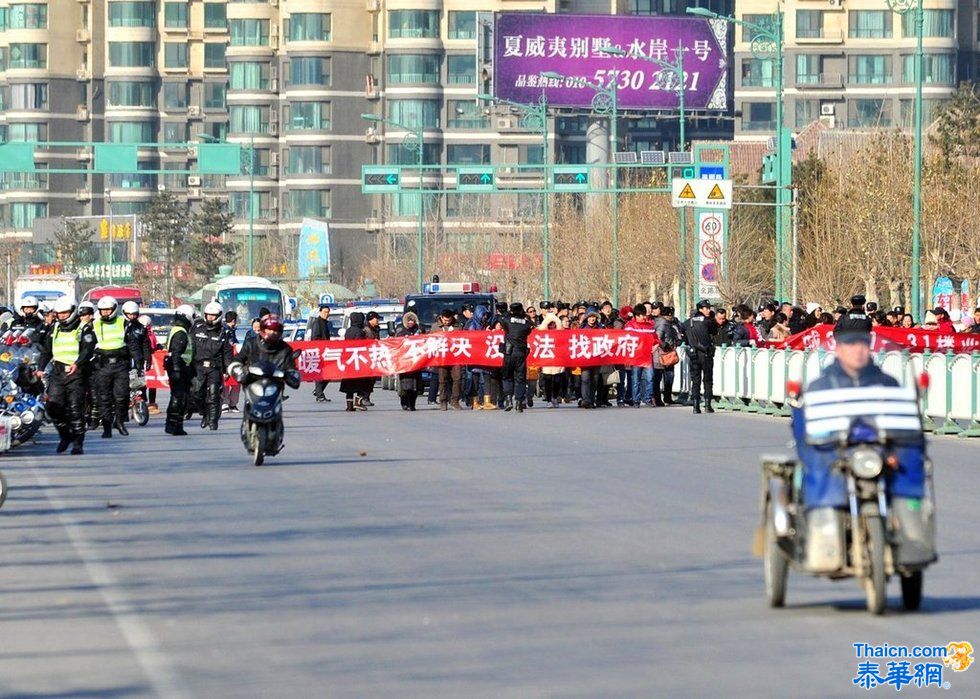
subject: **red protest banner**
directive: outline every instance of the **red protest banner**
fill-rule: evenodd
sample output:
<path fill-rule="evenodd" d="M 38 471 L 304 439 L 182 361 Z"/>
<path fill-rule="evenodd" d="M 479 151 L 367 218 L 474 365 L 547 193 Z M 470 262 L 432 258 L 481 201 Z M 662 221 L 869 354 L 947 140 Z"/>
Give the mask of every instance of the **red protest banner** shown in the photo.
<path fill-rule="evenodd" d="M 980 334 L 966 333 L 953 333 L 915 328 L 911 329 L 881 326 L 875 326 L 872 331 L 872 349 L 877 350 L 897 350 L 906 349 L 916 354 L 927 351 L 944 353 L 950 351 L 956 353 L 968 353 L 980 350 Z M 834 347 L 833 326 L 828 324 L 816 326 L 803 332 L 791 336 L 781 343 L 769 343 L 769 347 L 796 349 L 816 349 L 820 347 L 830 349 Z"/>

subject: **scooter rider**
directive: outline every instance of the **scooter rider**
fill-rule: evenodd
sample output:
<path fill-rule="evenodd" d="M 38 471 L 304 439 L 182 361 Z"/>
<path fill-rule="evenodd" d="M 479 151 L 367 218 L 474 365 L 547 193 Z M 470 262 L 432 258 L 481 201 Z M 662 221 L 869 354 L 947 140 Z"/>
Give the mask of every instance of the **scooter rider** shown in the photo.
<path fill-rule="evenodd" d="M 63 453 L 72 445 L 71 454 L 82 455 L 85 430 L 85 420 L 86 366 L 95 354 L 96 338 L 91 325 L 80 321 L 73 301 L 66 297 L 61 297 L 53 305 L 58 319 L 42 348 L 37 375 L 41 377 L 49 361 L 53 364 L 47 387 L 48 400 L 46 409 L 60 436 L 57 453 Z"/>
<path fill-rule="evenodd" d="M 227 330 L 220 320 L 223 310 L 220 304 L 212 302 L 205 306 L 203 319 L 196 320 L 192 326 L 193 358 L 195 372 L 196 402 L 202 413 L 201 427 L 217 431 L 221 410 L 221 404 L 224 373 L 232 359 L 232 349 Z"/>
<path fill-rule="evenodd" d="M 113 424 L 123 436 L 129 435 L 125 425 L 129 409 L 129 372 L 133 359 L 142 356 L 142 348 L 130 330 L 125 320 L 117 315 L 118 302 L 111 295 L 100 298 L 97 305 L 99 316 L 94 323 L 94 331 L 98 342 L 96 358 L 97 373 L 96 382 L 96 397 L 103 429 L 102 438 L 111 438 Z"/>
<path fill-rule="evenodd" d="M 228 368 L 228 374 L 241 382 L 250 366 L 265 362 L 270 363 L 284 373 L 284 383 L 291 388 L 298 389 L 301 383 L 301 377 L 296 368 L 291 346 L 282 340 L 283 324 L 278 315 L 270 314 L 262 318 L 258 337 L 252 342 L 245 343 Z M 280 414 L 279 421 L 283 420 Z"/>
<path fill-rule="evenodd" d="M 194 308 L 186 304 L 176 307 L 173 326 L 168 336 L 165 363 L 170 389 L 170 398 L 166 413 L 165 433 L 177 436 L 183 436 L 187 434 L 183 428 L 183 424 L 193 372 L 193 345 L 189 333 L 194 313 Z"/>

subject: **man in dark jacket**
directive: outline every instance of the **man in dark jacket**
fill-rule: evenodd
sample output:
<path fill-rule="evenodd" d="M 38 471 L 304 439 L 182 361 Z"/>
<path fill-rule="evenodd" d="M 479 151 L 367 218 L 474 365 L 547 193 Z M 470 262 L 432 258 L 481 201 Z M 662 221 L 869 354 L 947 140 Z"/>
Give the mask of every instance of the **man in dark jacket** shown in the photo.
<path fill-rule="evenodd" d="M 168 336 L 167 347 L 168 354 L 165 361 L 170 390 L 170 398 L 166 414 L 165 433 L 176 436 L 183 436 L 187 434 L 183 426 L 193 374 L 193 343 L 189 335 L 194 311 L 189 305 L 182 305 L 175 310 L 174 323 Z"/>
<path fill-rule="evenodd" d="M 714 311 L 714 317 L 717 329 L 713 337 L 713 341 L 716 346 L 729 346 L 733 344 L 733 340 L 737 325 L 734 320 L 730 319 L 726 308 L 719 308 Z"/>
<path fill-rule="evenodd" d="M 417 398 L 422 386 L 422 371 L 411 372 L 399 374 L 398 379 L 399 385 L 398 392 L 402 410 L 409 411 L 415 411 Z M 417 315 L 413 312 L 407 312 L 402 316 L 401 324 L 396 331 L 395 337 L 412 337 L 423 333 L 419 324 Z"/>
<path fill-rule="evenodd" d="M 221 411 L 221 396 L 225 372 L 232 359 L 232 347 L 228 339 L 227 331 L 221 321 L 222 308 L 219 303 L 211 302 L 205 307 L 203 320 L 197 320 L 192 326 L 193 358 L 195 374 L 196 400 L 202 414 L 201 427 L 217 431 Z"/>
<path fill-rule="evenodd" d="M 695 415 L 701 413 L 701 389 L 703 380 L 705 408 L 708 413 L 715 412 L 711 404 L 713 397 L 713 379 L 714 337 L 719 329 L 712 315 L 711 303 L 704 299 L 697 303 L 696 312 L 683 326 L 688 351 L 691 398 Z"/>
<path fill-rule="evenodd" d="M 320 303 L 317 314 L 310 322 L 307 339 L 313 341 L 323 341 L 330 340 L 329 317 L 331 312 L 329 304 Z M 315 381 L 313 393 L 317 402 L 331 402 L 324 394 L 324 391 L 329 382 L 327 381 Z"/>
<path fill-rule="evenodd" d="M 352 412 L 356 410 L 366 410 L 368 406 L 364 405 L 365 379 L 359 378 L 345 378 L 340 381 L 340 392 L 346 395 L 346 412 Z M 349 317 L 350 325 L 345 334 L 345 341 L 351 341 L 368 339 L 365 327 L 365 315 L 361 312 L 352 312 Z M 366 379 L 373 382 L 373 379 Z"/>
<path fill-rule="evenodd" d="M 522 304 L 514 302 L 509 307 L 510 315 L 503 323 L 505 333 L 504 346 L 503 390 L 505 398 L 505 410 L 515 409 L 522 413 L 526 406 L 527 376 L 527 359 L 529 352 L 528 338 L 534 327 L 527 317 Z"/>

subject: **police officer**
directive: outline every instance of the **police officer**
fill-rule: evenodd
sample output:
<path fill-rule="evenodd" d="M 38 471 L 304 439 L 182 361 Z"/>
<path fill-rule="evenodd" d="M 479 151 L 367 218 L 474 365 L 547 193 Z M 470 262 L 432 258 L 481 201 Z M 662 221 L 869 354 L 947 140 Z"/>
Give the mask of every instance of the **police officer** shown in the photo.
<path fill-rule="evenodd" d="M 167 343 L 167 355 L 165 362 L 170 388 L 170 398 L 166 414 L 165 433 L 177 436 L 183 436 L 187 434 L 183 427 L 183 422 L 186 410 L 191 381 L 194 373 L 193 364 L 193 354 L 194 346 L 189 333 L 195 309 L 188 305 L 180 305 L 175 311 L 174 324 L 169 333 Z"/>
<path fill-rule="evenodd" d="M 505 411 L 516 408 L 517 412 L 522 412 L 526 406 L 527 378 L 527 358 L 529 353 L 528 338 L 535 325 L 528 318 L 522 304 L 518 302 L 510 303 L 509 316 L 501 322 L 505 331 L 504 344 L 503 390 L 505 398 Z"/>
<path fill-rule="evenodd" d="M 97 409 L 95 403 L 96 385 L 95 357 L 93 353 L 93 357 L 79 367 L 83 374 L 85 401 L 85 416 L 88 430 L 96 429 L 99 424 Z M 94 320 L 96 313 L 95 305 L 89 301 L 81 301 L 77 307 L 77 312 L 81 326 L 86 326 L 94 332 Z"/>
<path fill-rule="evenodd" d="M 683 329 L 688 351 L 691 398 L 695 415 L 701 413 L 701 389 L 703 380 L 705 409 L 709 413 L 715 412 L 711 404 L 713 396 L 713 377 L 714 337 L 719 329 L 712 315 L 711 302 L 701 299 L 697 304 L 695 314 L 683 324 Z"/>
<path fill-rule="evenodd" d="M 864 295 L 857 294 L 851 297 L 850 302 L 851 308 L 841 313 L 835 324 L 835 332 L 842 327 L 868 328 L 870 333 L 871 322 L 865 310 L 866 299 Z"/>
<path fill-rule="evenodd" d="M 72 445 L 71 454 L 82 455 L 85 430 L 85 419 L 86 367 L 95 353 L 96 338 L 91 325 L 80 320 L 73 302 L 68 297 L 61 297 L 53 304 L 57 320 L 43 347 L 39 361 L 39 377 L 50 361 L 53 365 L 47 387 L 48 400 L 46 410 L 61 437 L 56 452 L 63 453 Z"/>
<path fill-rule="evenodd" d="M 218 430 L 218 423 L 221 413 L 221 403 L 224 373 L 233 356 L 232 349 L 227 330 L 221 321 L 222 306 L 214 301 L 205 306 L 203 319 L 196 320 L 192 326 L 193 358 L 196 392 L 195 400 L 202 414 L 201 429 Z"/>
<path fill-rule="evenodd" d="M 33 331 L 35 341 L 44 344 L 46 329 L 45 321 L 43 317 L 39 312 L 39 303 L 36 297 L 28 295 L 23 297 L 19 305 L 20 315 L 16 314 L 10 324 L 10 330 L 25 329 L 29 329 Z"/>
<path fill-rule="evenodd" d="M 129 372 L 134 357 L 140 357 L 142 352 L 125 320 L 117 315 L 118 303 L 112 296 L 105 296 L 99 300 L 97 305 L 99 316 L 94 323 L 94 330 L 97 340 L 96 367 L 96 398 L 103 430 L 102 438 L 111 438 L 113 424 L 121 435 L 128 436 L 128 431 L 125 425 L 129 410 Z"/>

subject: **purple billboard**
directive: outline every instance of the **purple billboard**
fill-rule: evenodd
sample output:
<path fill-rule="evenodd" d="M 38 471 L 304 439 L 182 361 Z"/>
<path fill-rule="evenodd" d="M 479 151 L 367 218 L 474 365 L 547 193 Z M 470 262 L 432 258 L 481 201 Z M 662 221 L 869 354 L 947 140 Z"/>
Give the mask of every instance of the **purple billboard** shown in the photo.
<path fill-rule="evenodd" d="M 676 110 L 678 106 L 677 76 L 675 71 L 654 64 L 641 57 L 677 64 L 677 48 L 683 49 L 685 110 L 725 110 L 729 107 L 727 70 L 729 62 L 728 29 L 726 21 L 699 18 L 515 13 L 496 14 L 494 34 L 494 96 L 522 103 L 538 102 L 544 90 L 549 106 L 589 108 L 596 93 L 586 82 L 612 89 L 615 84 L 619 109 Z M 603 51 L 608 47 L 618 49 L 626 55 L 611 55 Z M 562 79 L 540 75 L 549 71 L 562 75 Z"/>

